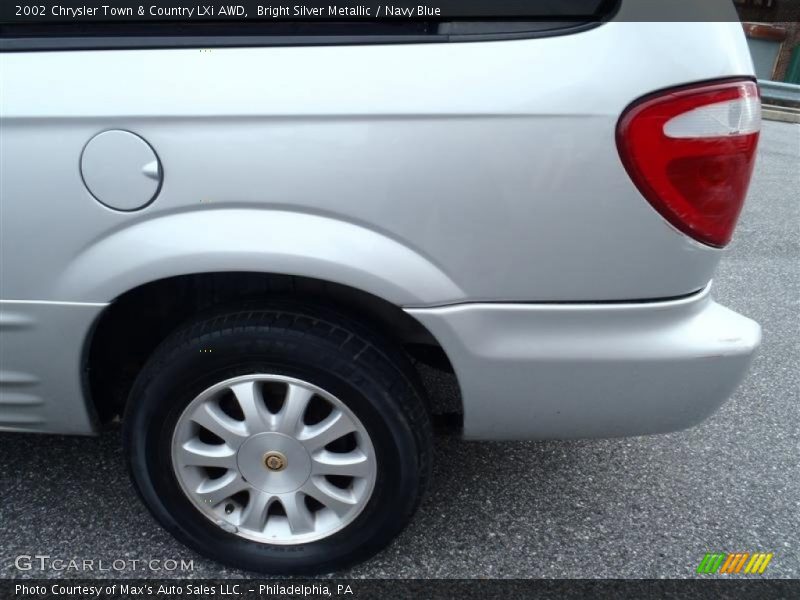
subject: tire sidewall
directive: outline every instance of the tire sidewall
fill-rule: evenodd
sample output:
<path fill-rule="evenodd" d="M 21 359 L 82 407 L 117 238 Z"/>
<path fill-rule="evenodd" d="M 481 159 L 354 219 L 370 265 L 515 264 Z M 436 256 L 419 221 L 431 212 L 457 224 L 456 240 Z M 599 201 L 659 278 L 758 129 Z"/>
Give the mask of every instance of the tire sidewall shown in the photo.
<path fill-rule="evenodd" d="M 163 526 L 184 543 L 221 562 L 255 571 L 293 573 L 326 571 L 366 558 L 385 545 L 402 527 L 413 511 L 419 483 L 415 435 L 373 366 L 347 359 L 337 346 L 290 331 L 272 328 L 256 328 L 189 342 L 163 357 L 154 357 L 132 392 L 132 409 L 126 419 L 125 436 L 132 476 L 145 502 Z M 248 540 L 225 531 L 205 517 L 187 498 L 180 487 L 171 464 L 171 445 L 174 428 L 185 407 L 200 393 L 212 385 L 236 376 L 256 373 L 280 375 L 301 379 L 318 386 L 342 400 L 363 424 L 374 447 L 377 463 L 377 475 L 372 495 L 362 512 L 345 528 L 322 540 L 296 545 L 271 545 Z"/>

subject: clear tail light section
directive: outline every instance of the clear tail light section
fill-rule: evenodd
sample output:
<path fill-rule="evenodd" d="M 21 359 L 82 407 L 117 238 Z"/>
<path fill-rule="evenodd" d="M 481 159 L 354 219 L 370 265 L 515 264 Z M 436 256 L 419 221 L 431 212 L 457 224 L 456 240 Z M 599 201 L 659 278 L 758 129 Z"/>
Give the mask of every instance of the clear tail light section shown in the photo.
<path fill-rule="evenodd" d="M 642 194 L 661 215 L 680 231 L 705 244 L 716 247 L 724 247 L 730 240 L 745 199 L 754 166 L 761 121 L 761 102 L 756 82 L 748 79 L 737 79 L 694 85 L 663 91 L 638 100 L 624 112 L 617 126 L 617 145 L 622 160 L 631 178 Z"/>

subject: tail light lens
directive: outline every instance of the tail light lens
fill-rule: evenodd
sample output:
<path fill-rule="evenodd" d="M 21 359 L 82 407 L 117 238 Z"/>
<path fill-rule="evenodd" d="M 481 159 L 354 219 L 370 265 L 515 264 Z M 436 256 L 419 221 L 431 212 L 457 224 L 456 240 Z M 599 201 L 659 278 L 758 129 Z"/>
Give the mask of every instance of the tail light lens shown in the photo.
<path fill-rule="evenodd" d="M 714 83 L 689 86 L 661 92 L 638 101 L 625 111 L 617 126 L 617 144 L 620 155 L 628 173 L 642 194 L 660 214 L 679 230 L 699 241 L 715 247 L 724 247 L 730 240 L 746 195 L 754 165 L 761 120 L 761 105 L 757 86 L 752 80 L 730 80 Z"/>

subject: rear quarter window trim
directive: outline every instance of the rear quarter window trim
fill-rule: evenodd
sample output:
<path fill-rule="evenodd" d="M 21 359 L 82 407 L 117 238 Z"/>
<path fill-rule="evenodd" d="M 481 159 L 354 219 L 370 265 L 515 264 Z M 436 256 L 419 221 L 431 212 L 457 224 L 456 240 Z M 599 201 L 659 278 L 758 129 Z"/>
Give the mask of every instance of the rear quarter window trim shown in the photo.
<path fill-rule="evenodd" d="M 87 35 L 87 27 L 40 26 L 33 28 L 17 25 L 0 27 L 0 51 L 7 52 L 38 51 L 57 51 L 190 48 L 347 45 L 449 43 L 533 39 L 568 35 L 594 29 L 608 20 L 566 22 L 542 20 L 529 22 L 530 28 L 520 29 L 520 22 L 514 23 L 513 31 L 502 31 L 509 21 L 469 21 L 430 23 L 415 23 L 403 33 L 379 33 L 294 35 L 268 34 L 252 35 L 227 33 L 192 35 L 182 31 L 171 34 L 143 34 L 113 26 L 93 25 L 91 35 Z M 470 27 L 458 27 L 467 23 Z"/>

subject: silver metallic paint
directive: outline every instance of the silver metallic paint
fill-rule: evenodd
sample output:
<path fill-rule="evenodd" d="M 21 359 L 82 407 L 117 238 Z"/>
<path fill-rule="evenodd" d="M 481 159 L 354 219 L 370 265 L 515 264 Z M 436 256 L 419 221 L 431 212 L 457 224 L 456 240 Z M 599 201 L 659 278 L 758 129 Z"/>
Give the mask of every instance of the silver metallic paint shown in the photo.
<path fill-rule="evenodd" d="M 94 431 L 95 425 L 92 412 L 82 384 L 84 342 L 91 331 L 93 324 L 106 305 L 102 303 L 83 304 L 71 303 L 0 301 L 0 431 L 23 431 L 70 434 L 88 434 Z"/>
<path fill-rule="evenodd" d="M 728 398 L 743 377 L 762 337 L 759 324 L 715 303 L 710 297 L 710 284 L 703 291 L 682 299 L 649 303 L 552 305 L 470 304 L 429 309 L 410 309 L 406 311 L 425 324 L 443 345 L 455 369 L 462 392 L 465 437 L 475 439 L 533 439 L 623 436 L 668 432 L 692 426 L 710 415 Z"/>
<path fill-rule="evenodd" d="M 631 101 L 658 88 L 717 77 L 753 74 L 742 30 L 736 23 L 611 23 L 582 33 L 545 39 L 476 43 L 330 47 L 197 49 L 6 53 L 2 60 L 2 178 L 3 298 L 106 302 L 151 278 L 113 266 L 141 250 L 142 241 L 124 232 L 147 220 L 173 215 L 168 237 L 148 238 L 148 243 L 169 253 L 175 244 L 187 249 L 176 272 L 207 271 L 206 256 L 195 252 L 208 232 L 194 227 L 214 206 L 305 213 L 327 217 L 312 234 L 333 253 L 338 252 L 337 220 L 390 239 L 443 273 L 441 282 L 429 292 L 427 279 L 399 296 L 380 284 L 364 290 L 407 306 L 482 300 L 517 302 L 628 299 L 673 296 L 697 291 L 711 278 L 721 252 L 696 243 L 672 229 L 640 196 L 617 156 L 614 139 L 617 118 Z M 76 163 L 89 138 L 107 128 L 127 129 L 143 137 L 160 157 L 165 177 L 157 202 L 130 216 L 98 205 L 84 187 Z M 115 234 L 129 240 L 104 258 L 115 272 L 116 286 L 100 286 L 73 264 Z M 272 251 L 265 235 L 258 250 L 247 257 L 265 271 L 280 271 L 281 253 Z M 352 258 L 377 279 L 386 279 L 382 256 L 363 253 Z M 220 255 L 236 251 L 238 232 L 231 228 L 227 241 L 205 245 Z M 348 274 L 331 268 L 326 278 L 352 286 Z M 587 66 L 587 56 L 606 68 Z M 65 271 L 80 279 L 64 282 Z M 300 264 L 296 275 L 310 275 Z"/>
<path fill-rule="evenodd" d="M 610 23 L 582 33 L 544 39 L 478 43 L 327 47 L 194 49 L 5 53 L 0 74 L 0 296 L 7 316 L 1 334 L 4 404 L 0 405 L 0 429 L 91 433 L 90 409 L 81 392 L 83 346 L 102 307 L 133 287 L 164 277 L 194 272 L 247 270 L 315 277 L 355 287 L 407 308 L 435 334 L 456 367 L 466 406 L 466 436 L 496 438 L 631 434 L 685 427 L 711 412 L 741 376 L 758 339 L 758 326 L 706 300 L 676 304 L 557 306 L 537 303 L 662 298 L 692 293 L 707 284 L 722 253 L 693 241 L 671 228 L 640 195 L 620 164 L 613 138 L 618 117 L 631 101 L 655 90 L 695 81 L 754 74 L 739 23 Z M 114 211 L 96 202 L 80 180 L 79 157 L 89 138 L 111 127 L 136 132 L 154 148 L 165 170 L 158 200 L 133 214 Z"/>

